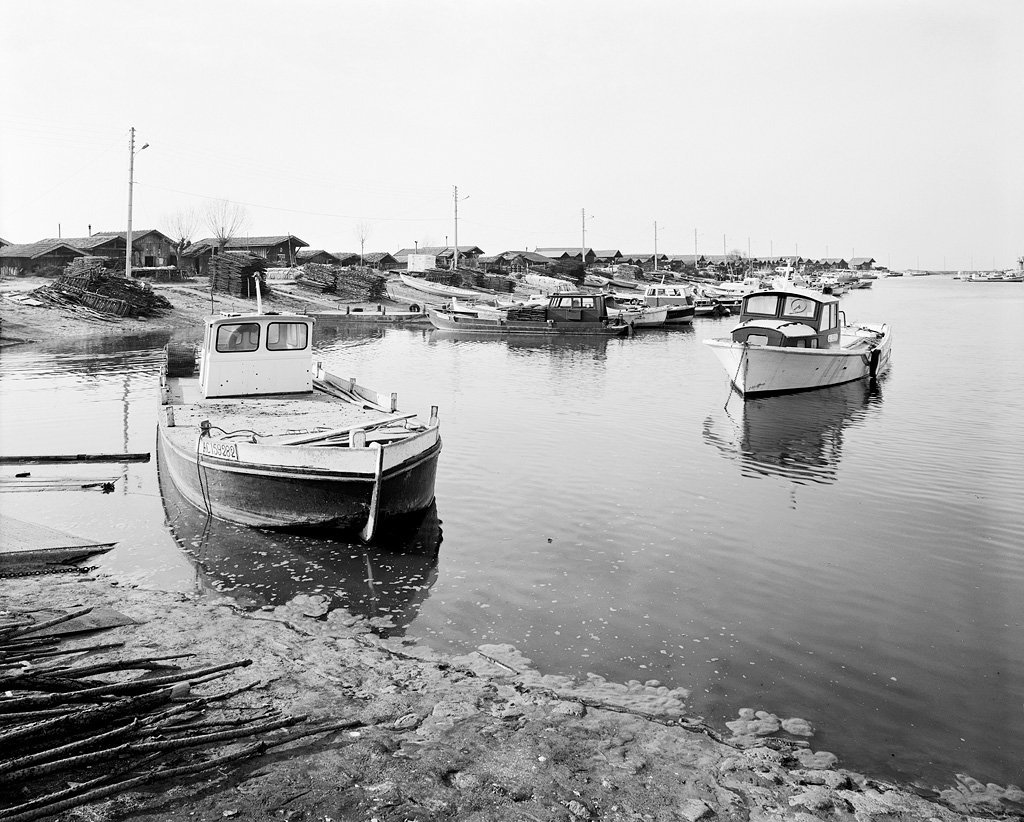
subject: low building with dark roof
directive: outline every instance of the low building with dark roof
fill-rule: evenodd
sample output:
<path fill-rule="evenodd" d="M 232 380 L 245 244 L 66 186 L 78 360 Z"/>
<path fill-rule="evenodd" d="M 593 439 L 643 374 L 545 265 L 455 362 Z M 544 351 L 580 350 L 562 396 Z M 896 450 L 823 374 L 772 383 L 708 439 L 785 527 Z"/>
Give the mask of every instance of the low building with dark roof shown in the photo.
<path fill-rule="evenodd" d="M 159 231 L 154 229 L 133 230 L 132 239 L 132 262 L 133 268 L 160 267 L 176 265 L 177 261 L 174 251 L 176 244 L 171 238 Z M 89 239 L 105 237 L 110 238 L 118 238 L 126 242 L 127 238 L 127 231 L 106 231 L 93 233 Z"/>
<path fill-rule="evenodd" d="M 849 268 L 852 270 L 871 270 L 875 262 L 875 258 L 865 257 L 854 257 L 849 260 Z"/>
<path fill-rule="evenodd" d="M 341 260 L 336 254 L 320 249 L 301 248 L 296 250 L 296 264 L 299 265 L 310 263 L 325 265 L 342 265 Z"/>
<path fill-rule="evenodd" d="M 269 236 L 235 237 L 227 241 L 223 248 L 224 252 L 246 252 L 261 257 L 267 261 L 269 267 L 293 267 L 296 263 L 296 252 L 300 248 L 310 245 L 294 235 L 273 235 Z M 210 258 L 221 251 L 221 244 L 217 238 L 205 238 L 194 243 L 183 252 L 182 256 L 188 265 L 201 275 L 208 270 Z"/>
<path fill-rule="evenodd" d="M 401 249 L 393 255 L 400 267 L 406 267 L 409 255 L 424 255 L 433 256 L 439 264 L 443 264 L 446 268 L 451 266 L 455 251 L 454 246 L 405 248 Z M 471 267 L 475 266 L 477 259 L 483 255 L 483 250 L 479 247 L 474 245 L 458 246 L 459 262 Z"/>
<path fill-rule="evenodd" d="M 62 273 L 65 266 L 73 260 L 90 254 L 60 239 L 54 240 L 50 239 L 28 244 L 7 244 L 0 248 L 0 277 L 28 276 L 37 274 L 54 275 Z"/>
<path fill-rule="evenodd" d="M 362 255 L 363 264 L 379 270 L 392 270 L 400 267 L 398 260 L 388 252 L 367 252 Z M 358 254 L 356 262 L 358 264 Z"/>
<path fill-rule="evenodd" d="M 573 260 L 578 262 L 582 261 L 587 265 L 593 264 L 597 258 L 595 251 L 591 248 L 582 249 L 579 245 L 575 247 L 539 248 L 535 248 L 535 253 L 537 253 L 555 260 Z"/>
<path fill-rule="evenodd" d="M 509 250 L 497 255 L 479 258 L 480 264 L 489 272 L 503 274 L 519 274 L 533 272 L 544 272 L 549 270 L 554 261 L 548 257 L 539 253 L 522 250 Z"/>

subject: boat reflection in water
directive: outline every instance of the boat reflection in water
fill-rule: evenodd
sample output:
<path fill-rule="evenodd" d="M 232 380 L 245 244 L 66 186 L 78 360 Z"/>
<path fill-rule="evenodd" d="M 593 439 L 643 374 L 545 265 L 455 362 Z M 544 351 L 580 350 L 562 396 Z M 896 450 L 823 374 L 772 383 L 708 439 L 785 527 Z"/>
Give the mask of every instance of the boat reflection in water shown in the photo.
<path fill-rule="evenodd" d="M 606 355 L 609 344 L 616 345 L 626 343 L 626 338 L 618 337 L 575 335 L 563 335 L 501 334 L 477 332 L 465 332 L 440 329 L 433 329 L 428 332 L 428 342 L 433 345 L 446 343 L 475 345 L 483 343 L 498 343 L 506 346 L 510 349 L 530 350 L 548 349 L 553 356 L 560 356 L 565 352 L 582 351 L 592 355 L 596 359 L 603 359 Z"/>
<path fill-rule="evenodd" d="M 248 609 L 281 605 L 300 595 L 324 596 L 328 609 L 344 608 L 351 613 L 368 619 L 375 632 L 385 637 L 402 636 L 416 617 L 436 579 L 442 533 L 435 502 L 424 511 L 397 522 L 382 524 L 375 546 L 343 542 L 325 535 L 263 530 L 211 518 L 187 502 L 157 466 L 167 524 L 173 536 L 195 566 L 200 586 L 229 596 Z"/>
<path fill-rule="evenodd" d="M 800 483 L 830 484 L 835 481 L 842 450 L 844 431 L 851 425 L 857 426 L 870 414 L 879 409 L 882 400 L 878 385 L 868 381 L 857 381 L 812 392 L 751 399 L 732 405 L 733 409 L 739 408 L 739 420 L 728 412 L 722 417 L 709 416 L 704 422 L 704 439 L 728 457 L 740 459 L 744 476 L 778 476 Z"/>

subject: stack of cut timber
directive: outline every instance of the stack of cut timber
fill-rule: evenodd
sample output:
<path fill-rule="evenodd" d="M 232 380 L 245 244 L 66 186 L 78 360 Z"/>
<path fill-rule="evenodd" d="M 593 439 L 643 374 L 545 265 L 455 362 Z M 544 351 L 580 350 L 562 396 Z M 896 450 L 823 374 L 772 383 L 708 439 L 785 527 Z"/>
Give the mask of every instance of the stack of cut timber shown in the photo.
<path fill-rule="evenodd" d="M 66 273 L 53 283 L 35 290 L 32 295 L 53 305 L 70 306 L 83 306 L 100 314 L 121 317 L 142 317 L 151 316 L 173 308 L 168 300 L 155 292 L 148 284 L 132 279 L 127 279 L 121 274 L 109 272 L 101 265 L 87 264 L 73 264 L 66 269 Z"/>
<path fill-rule="evenodd" d="M 90 256 L 75 259 L 65 267 L 64 272 L 65 276 L 74 277 L 80 277 L 106 272 L 106 258 Z"/>
<path fill-rule="evenodd" d="M 257 295 L 254 278 L 258 278 L 263 296 L 269 294 L 265 274 L 268 264 L 265 258 L 246 252 L 225 252 L 212 257 L 209 265 L 211 289 L 239 297 L 255 299 Z"/>
<path fill-rule="evenodd" d="M 351 300 L 374 301 L 384 299 L 386 295 L 385 286 L 387 279 L 387 275 L 367 268 L 356 268 L 343 269 L 338 276 L 336 286 L 336 293 L 343 299 Z"/>
<path fill-rule="evenodd" d="M 338 267 L 313 263 L 307 263 L 299 268 L 299 273 L 295 280 L 298 285 L 305 289 L 322 293 L 331 293 L 336 290 L 338 279 Z"/>
<path fill-rule="evenodd" d="M 470 272 L 465 272 L 463 275 L 464 282 L 473 287 L 480 289 L 486 289 L 501 293 L 511 293 L 515 287 L 515 283 L 512 278 L 504 275 L 500 275 L 488 274 L 481 272 L 472 273 L 471 276 L 465 276 Z"/>
<path fill-rule="evenodd" d="M 546 320 L 546 308 L 543 306 L 522 306 L 510 308 L 508 312 L 508 320 L 514 320 L 521 321 L 542 322 Z"/>

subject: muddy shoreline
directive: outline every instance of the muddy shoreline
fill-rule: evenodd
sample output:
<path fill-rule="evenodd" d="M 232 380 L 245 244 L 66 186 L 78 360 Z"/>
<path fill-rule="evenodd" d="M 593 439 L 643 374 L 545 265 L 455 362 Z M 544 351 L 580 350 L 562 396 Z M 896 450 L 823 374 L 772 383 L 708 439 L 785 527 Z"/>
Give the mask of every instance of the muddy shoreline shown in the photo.
<path fill-rule="evenodd" d="M 244 611 L 233 601 L 132 588 L 93 573 L 4 579 L 0 607 L 51 609 L 103 605 L 128 615 L 138 623 L 103 633 L 125 642 L 125 656 L 142 648 L 167 653 L 194 653 L 196 663 L 252 659 L 233 684 L 259 683 L 248 695 L 252 707 L 308 716 L 309 721 L 353 721 L 357 728 L 306 737 L 210 775 L 140 789 L 66 815 L 74 819 L 148 818 L 153 820 L 232 818 L 423 820 L 645 820 L 752 819 L 962 820 L 983 815 L 1020 819 L 1024 794 L 1019 789 L 983 785 L 963 776 L 954 787 L 895 786 L 843 769 L 832 754 L 814 748 L 813 718 L 779 718 L 754 706 L 729 724 L 732 736 L 723 736 L 687 713 L 686 693 L 651 682 L 613 683 L 540 674 L 512 645 L 486 646 L 454 658 L 407 639 L 380 640 L 364 620 L 337 609 L 327 614 L 317 598 L 303 597 L 279 608 Z M 27 306 L 0 299 L 5 338 L 32 340 L 160 331 L 194 333 L 211 308 L 204 282 L 156 286 L 175 306 L 171 312 L 149 320 L 99 321 L 58 309 Z M 337 302 L 279 290 L 267 300 L 266 310 L 334 309 Z M 216 295 L 214 310 L 249 310 L 252 302 Z M 0 283 L 0 294 L 32 283 Z"/>
<path fill-rule="evenodd" d="M 1007 815 L 1007 800 L 1024 799 L 965 780 L 959 789 L 929 796 L 842 769 L 830 753 L 815 750 L 809 724 L 751 712 L 730 725 L 734 735 L 725 739 L 686 712 L 686 693 L 651 682 L 612 683 L 593 677 L 585 681 L 541 674 L 510 645 L 487 645 L 461 656 L 447 657 L 409 639 L 381 640 L 364 620 L 337 609 L 327 613 L 317 597 L 301 597 L 283 606 L 244 613 L 228 598 L 203 598 L 126 587 L 99 576 L 53 575 L 4 580 L 7 607 L 60 609 L 107 605 L 138 623 L 103 632 L 102 641 L 124 641 L 123 653 L 192 653 L 195 666 L 244 659 L 253 663 L 233 675 L 231 686 L 256 684 L 244 697 L 250 708 L 306 716 L 309 723 L 352 722 L 352 728 L 312 735 L 206 775 L 141 788 L 70 814 L 68 818 L 121 819 L 239 818 L 423 820 L 646 820 L 751 819 L 964 820 L 977 815 Z"/>

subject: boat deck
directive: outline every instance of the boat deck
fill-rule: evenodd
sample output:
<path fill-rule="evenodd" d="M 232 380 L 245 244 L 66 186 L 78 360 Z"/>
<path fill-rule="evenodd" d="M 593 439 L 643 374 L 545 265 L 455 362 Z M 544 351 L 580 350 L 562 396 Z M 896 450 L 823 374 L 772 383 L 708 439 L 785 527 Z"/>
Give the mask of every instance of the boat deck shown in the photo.
<path fill-rule="evenodd" d="M 392 415 L 368 404 L 356 402 L 318 390 L 299 394 L 264 395 L 257 397 L 220 397 L 209 399 L 203 398 L 198 378 L 168 378 L 167 383 L 167 405 L 173 407 L 175 428 L 197 428 L 204 419 L 227 432 L 250 430 L 261 440 L 376 423 Z"/>

